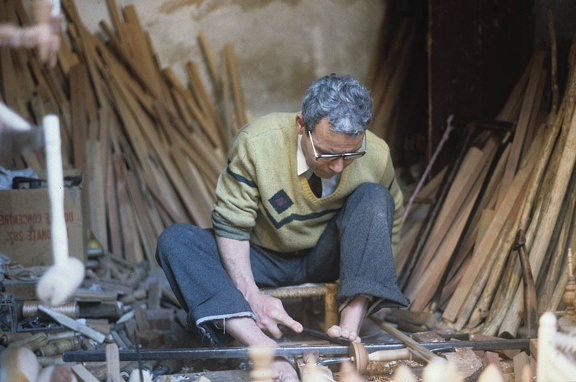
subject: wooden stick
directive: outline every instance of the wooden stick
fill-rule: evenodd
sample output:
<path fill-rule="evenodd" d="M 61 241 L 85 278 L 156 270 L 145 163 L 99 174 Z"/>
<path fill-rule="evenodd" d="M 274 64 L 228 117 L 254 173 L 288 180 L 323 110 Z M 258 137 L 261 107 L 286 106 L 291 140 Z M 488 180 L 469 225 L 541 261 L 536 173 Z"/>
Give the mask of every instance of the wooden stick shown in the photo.
<path fill-rule="evenodd" d="M 497 211 L 493 221 L 486 233 L 478 245 L 465 274 L 461 282 L 456 290 L 443 314 L 443 318 L 449 321 L 454 322 L 459 315 L 461 320 L 467 320 L 471 312 L 471 308 L 466 309 L 466 312 L 459 313 L 462 306 L 470 291 L 474 286 L 479 287 L 476 283 L 476 279 L 487 260 L 495 244 L 495 239 L 498 235 L 505 221 L 516 204 L 520 191 L 525 187 L 525 183 L 530 174 L 531 169 L 525 168 L 518 173 L 508 191 L 507 196 L 501 206 Z M 463 328 L 464 323 L 459 323 Z"/>
<path fill-rule="evenodd" d="M 233 46 L 230 44 L 226 44 L 225 51 L 226 65 L 229 75 L 235 107 L 235 113 L 237 125 L 236 131 L 247 123 L 246 116 L 243 97 L 239 80 L 238 75 L 238 71 L 236 59 Z"/>
<path fill-rule="evenodd" d="M 220 94 L 222 90 L 222 82 L 216 62 L 214 56 L 210 47 L 207 40 L 205 33 L 201 31 L 198 36 L 199 41 L 202 53 L 203 53 L 208 66 L 209 72 L 213 81 L 215 89 L 217 94 Z"/>
<path fill-rule="evenodd" d="M 573 112 L 567 114 L 572 116 L 569 123 L 566 127 L 568 129 L 566 140 L 555 181 L 552 186 L 551 195 L 557 198 L 563 198 L 566 191 L 571 172 L 572 172 L 576 158 L 573 154 L 576 149 L 576 114 L 574 111 L 574 105 L 572 100 L 572 105 L 567 108 Z M 545 254 L 549 244 L 549 240 L 552 234 L 553 226 L 551 223 L 556 221 L 562 203 L 552 203 L 547 210 L 543 212 L 542 219 L 542 224 L 540 226 L 532 248 L 530 250 L 530 264 L 535 277 L 538 277 Z M 509 333 L 514 335 L 519 327 L 521 318 L 520 313 L 520 303 L 523 291 L 519 288 L 509 309 L 506 317 L 500 329 L 501 333 Z"/>
<path fill-rule="evenodd" d="M 523 102 L 519 120 L 516 129 L 514 138 L 512 142 L 512 147 L 503 179 L 503 183 L 498 200 L 498 205 L 501 203 L 512 180 L 518 169 L 520 156 L 524 142 L 525 135 L 528 128 L 528 124 L 532 110 L 535 106 L 534 104 L 540 78 L 540 73 L 544 62 L 545 52 L 536 52 L 532 62 L 529 82 Z"/>

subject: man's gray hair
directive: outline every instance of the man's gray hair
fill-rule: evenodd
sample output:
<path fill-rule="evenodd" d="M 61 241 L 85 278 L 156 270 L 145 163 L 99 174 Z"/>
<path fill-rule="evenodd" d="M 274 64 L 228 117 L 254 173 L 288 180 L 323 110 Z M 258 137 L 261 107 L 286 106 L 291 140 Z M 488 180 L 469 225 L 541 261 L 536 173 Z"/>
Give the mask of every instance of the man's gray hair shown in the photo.
<path fill-rule="evenodd" d="M 363 133 L 369 126 L 372 119 L 372 113 L 373 101 L 367 89 L 353 76 L 330 74 L 313 82 L 305 92 L 302 103 L 302 115 L 304 124 L 307 129 L 312 131 L 322 118 L 327 117 L 332 131 L 344 133 L 351 136 L 357 136 Z"/>

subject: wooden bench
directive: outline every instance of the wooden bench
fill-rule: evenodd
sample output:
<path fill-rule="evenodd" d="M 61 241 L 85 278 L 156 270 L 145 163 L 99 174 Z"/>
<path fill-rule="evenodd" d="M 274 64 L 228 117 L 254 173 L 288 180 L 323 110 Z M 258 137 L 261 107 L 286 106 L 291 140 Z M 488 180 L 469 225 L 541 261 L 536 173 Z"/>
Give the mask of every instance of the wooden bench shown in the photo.
<path fill-rule="evenodd" d="M 315 284 L 311 283 L 303 284 L 299 285 L 274 288 L 263 288 L 262 292 L 280 299 L 290 299 L 301 298 L 305 307 L 309 307 L 314 297 L 322 297 L 324 300 L 324 331 L 332 326 L 338 324 L 339 317 L 338 312 L 338 305 L 336 299 L 338 286 L 335 281 L 334 283 Z M 304 326 L 308 326 L 310 317 L 308 317 L 309 309 L 304 308 L 303 313 L 302 322 Z"/>

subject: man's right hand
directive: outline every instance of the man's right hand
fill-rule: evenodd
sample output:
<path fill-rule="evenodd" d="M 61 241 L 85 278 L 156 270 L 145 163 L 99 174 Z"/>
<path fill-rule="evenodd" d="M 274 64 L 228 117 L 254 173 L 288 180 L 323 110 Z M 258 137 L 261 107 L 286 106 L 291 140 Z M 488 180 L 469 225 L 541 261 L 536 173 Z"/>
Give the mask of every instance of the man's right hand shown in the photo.
<path fill-rule="evenodd" d="M 256 316 L 256 322 L 259 328 L 269 333 L 276 339 L 281 338 L 282 332 L 278 326 L 283 325 L 298 333 L 302 332 L 303 328 L 302 324 L 295 320 L 286 312 L 280 299 L 264 294 L 258 291 L 245 296 Z"/>

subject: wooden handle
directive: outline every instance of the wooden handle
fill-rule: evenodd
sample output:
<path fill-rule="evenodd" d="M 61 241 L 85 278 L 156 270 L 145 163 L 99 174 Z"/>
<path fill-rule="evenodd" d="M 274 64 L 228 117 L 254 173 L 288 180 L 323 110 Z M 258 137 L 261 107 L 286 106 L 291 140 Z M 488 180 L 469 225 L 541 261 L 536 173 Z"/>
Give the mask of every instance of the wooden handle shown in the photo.
<path fill-rule="evenodd" d="M 397 360 L 413 360 L 412 353 L 408 348 L 401 348 L 403 349 L 398 349 L 377 351 L 369 354 L 369 360 L 379 362 L 387 362 Z"/>

